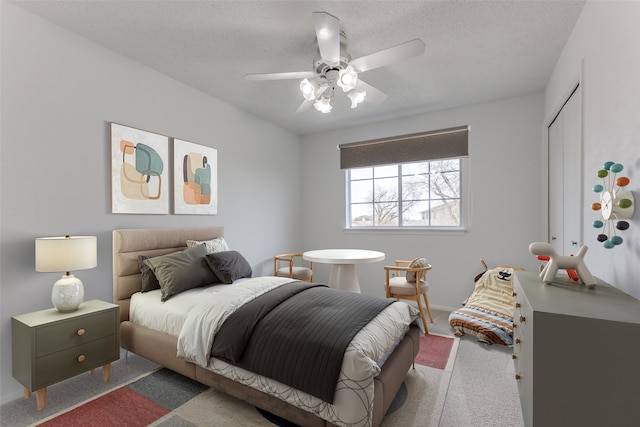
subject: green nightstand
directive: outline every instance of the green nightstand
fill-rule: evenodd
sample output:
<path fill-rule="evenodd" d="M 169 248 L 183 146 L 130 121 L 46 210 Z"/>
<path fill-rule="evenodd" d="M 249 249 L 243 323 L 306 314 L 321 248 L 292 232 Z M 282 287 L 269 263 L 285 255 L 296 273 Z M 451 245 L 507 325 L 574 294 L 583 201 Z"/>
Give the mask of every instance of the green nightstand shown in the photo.
<path fill-rule="evenodd" d="M 99 366 L 103 366 L 103 378 L 105 382 L 109 381 L 111 362 L 119 359 L 119 339 L 118 330 L 119 306 L 98 300 L 84 301 L 77 310 L 71 313 L 62 313 L 53 308 L 12 317 L 12 371 L 14 378 L 24 386 L 25 398 L 31 398 L 31 392 L 35 391 L 38 411 L 44 409 L 46 402 L 46 387 L 84 372 L 92 371 Z"/>

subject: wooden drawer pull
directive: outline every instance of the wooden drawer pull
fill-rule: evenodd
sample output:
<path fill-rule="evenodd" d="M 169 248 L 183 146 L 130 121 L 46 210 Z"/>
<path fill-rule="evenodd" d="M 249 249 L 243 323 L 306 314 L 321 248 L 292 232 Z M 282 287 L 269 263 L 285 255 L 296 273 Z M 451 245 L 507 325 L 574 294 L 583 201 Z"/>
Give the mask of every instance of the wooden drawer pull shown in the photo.
<path fill-rule="evenodd" d="M 525 317 L 522 315 L 520 315 L 519 318 L 520 322 L 523 323 L 525 322 Z"/>
<path fill-rule="evenodd" d="M 520 344 L 521 343 L 521 339 L 517 338 L 516 337 L 515 342 L 516 344 Z"/>
<path fill-rule="evenodd" d="M 85 355 L 80 355 L 79 357 L 78 355 L 77 361 L 81 363 L 84 362 L 86 358 Z"/>
<path fill-rule="evenodd" d="M 515 297 L 517 296 L 517 294 L 514 290 L 514 292 L 512 292 L 512 296 Z"/>
<path fill-rule="evenodd" d="M 521 378 L 521 376 L 517 374 L 516 373 L 515 378 L 516 380 L 520 380 Z"/>
<path fill-rule="evenodd" d="M 77 330 L 77 335 L 79 336 L 83 336 L 85 333 L 86 332 L 85 329 L 81 329 L 83 328 Z"/>
<path fill-rule="evenodd" d="M 516 308 L 520 308 L 521 307 L 521 303 L 517 302 L 515 305 Z"/>
<path fill-rule="evenodd" d="M 512 358 L 513 360 L 517 359 L 517 358 L 516 354 L 512 354 Z"/>

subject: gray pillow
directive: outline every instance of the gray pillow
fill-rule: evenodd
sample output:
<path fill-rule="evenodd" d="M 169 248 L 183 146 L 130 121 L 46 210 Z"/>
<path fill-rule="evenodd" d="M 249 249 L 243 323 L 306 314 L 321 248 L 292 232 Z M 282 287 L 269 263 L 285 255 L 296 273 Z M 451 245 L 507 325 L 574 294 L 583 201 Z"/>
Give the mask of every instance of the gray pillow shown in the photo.
<path fill-rule="evenodd" d="M 146 259 L 144 262 L 152 269 L 159 282 L 161 293 L 161 300 L 166 301 L 172 296 L 190 289 L 214 283 L 219 283 L 216 277 L 207 264 L 205 259 L 206 249 L 204 245 L 199 246 L 181 251 Z"/>
<path fill-rule="evenodd" d="M 142 287 L 141 292 L 146 292 L 157 289 L 160 289 L 160 285 L 157 278 L 152 270 L 144 261 L 151 257 L 144 255 L 138 256 L 138 260 L 141 276 Z"/>
<path fill-rule="evenodd" d="M 206 255 L 206 260 L 210 268 L 214 273 L 220 282 L 227 284 L 231 284 L 238 279 L 252 276 L 252 270 L 246 259 L 237 251 L 223 251 Z"/>

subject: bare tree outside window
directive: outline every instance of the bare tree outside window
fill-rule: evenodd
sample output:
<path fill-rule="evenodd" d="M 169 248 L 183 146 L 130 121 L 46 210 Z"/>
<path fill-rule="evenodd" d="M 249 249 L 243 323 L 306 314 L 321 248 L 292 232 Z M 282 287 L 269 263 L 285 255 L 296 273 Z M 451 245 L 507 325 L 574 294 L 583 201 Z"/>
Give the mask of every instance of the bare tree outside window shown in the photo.
<path fill-rule="evenodd" d="M 349 171 L 348 205 L 350 214 L 350 227 L 422 227 L 461 226 L 461 168 L 460 159 L 447 159 L 428 162 L 422 162 L 353 169 Z"/>

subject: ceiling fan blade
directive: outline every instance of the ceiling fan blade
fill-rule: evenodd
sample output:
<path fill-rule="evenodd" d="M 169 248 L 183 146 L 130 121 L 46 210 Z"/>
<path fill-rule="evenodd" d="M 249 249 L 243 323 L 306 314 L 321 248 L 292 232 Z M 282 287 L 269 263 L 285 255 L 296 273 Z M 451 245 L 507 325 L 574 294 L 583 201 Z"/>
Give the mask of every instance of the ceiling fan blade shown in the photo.
<path fill-rule="evenodd" d="M 293 72 L 271 73 L 248 74 L 244 76 L 246 80 L 255 81 L 281 80 L 294 79 L 314 78 L 318 75 L 313 71 L 304 71 L 300 72 Z"/>
<path fill-rule="evenodd" d="M 338 18 L 325 12 L 313 12 L 313 17 L 317 40 L 321 58 L 330 65 L 338 65 L 340 61 L 340 23 Z"/>
<path fill-rule="evenodd" d="M 365 101 L 366 101 L 375 105 L 381 104 L 387 98 L 387 94 L 366 83 L 359 78 L 355 89 L 358 91 L 366 91 Z"/>
<path fill-rule="evenodd" d="M 314 100 L 310 101 L 305 100 L 298 108 L 296 111 L 296 113 L 300 113 L 309 110 L 314 103 L 315 102 Z"/>
<path fill-rule="evenodd" d="M 419 39 L 415 39 L 396 46 L 376 52 L 372 54 L 357 58 L 349 62 L 349 65 L 353 66 L 358 72 L 363 72 L 406 59 L 424 54 L 425 50 L 425 45 L 423 41 Z"/>

